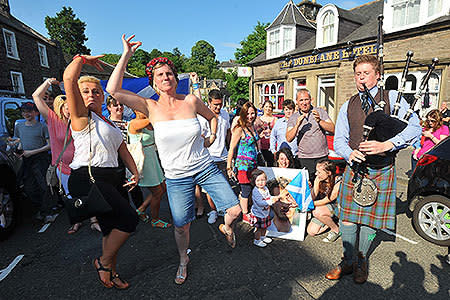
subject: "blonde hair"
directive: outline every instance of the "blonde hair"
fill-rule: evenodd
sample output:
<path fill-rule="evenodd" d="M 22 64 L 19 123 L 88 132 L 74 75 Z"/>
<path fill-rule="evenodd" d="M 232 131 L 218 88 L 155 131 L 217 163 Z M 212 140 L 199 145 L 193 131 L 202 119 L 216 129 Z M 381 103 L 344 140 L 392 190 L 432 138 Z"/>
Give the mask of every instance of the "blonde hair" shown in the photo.
<path fill-rule="evenodd" d="M 85 76 L 81 76 L 78 80 L 78 84 L 79 86 L 83 83 L 86 82 L 95 83 L 103 92 L 103 89 L 100 83 L 100 80 L 97 78 L 93 76 L 89 75 L 83 75 Z"/>
<path fill-rule="evenodd" d="M 64 95 L 59 95 L 54 99 L 53 104 L 53 106 L 55 114 L 62 120 L 64 119 L 64 115 L 61 111 L 63 106 L 66 102 L 66 96 Z"/>

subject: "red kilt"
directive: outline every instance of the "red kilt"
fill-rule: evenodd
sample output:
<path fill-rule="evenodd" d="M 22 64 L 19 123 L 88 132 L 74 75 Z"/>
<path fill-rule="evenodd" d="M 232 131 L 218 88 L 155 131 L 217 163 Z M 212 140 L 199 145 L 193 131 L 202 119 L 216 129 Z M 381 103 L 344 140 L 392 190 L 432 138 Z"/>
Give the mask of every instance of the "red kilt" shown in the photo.
<path fill-rule="evenodd" d="M 254 226 L 253 227 L 265 229 L 271 225 L 271 220 L 270 216 L 269 216 L 265 218 L 260 218 L 250 213 L 249 218 L 250 225 Z"/>
<path fill-rule="evenodd" d="M 380 169 L 376 169 L 368 168 L 368 173 L 367 178 L 371 179 L 376 185 L 378 189 L 377 201 L 372 206 L 364 207 L 357 205 L 352 199 L 353 184 L 352 179 L 354 173 L 348 165 L 343 175 L 343 179 L 338 198 L 339 208 L 339 217 L 341 221 L 345 221 L 353 223 L 366 225 L 373 228 L 380 229 L 384 228 L 395 229 L 396 215 L 396 173 L 395 166 L 391 165 Z"/>

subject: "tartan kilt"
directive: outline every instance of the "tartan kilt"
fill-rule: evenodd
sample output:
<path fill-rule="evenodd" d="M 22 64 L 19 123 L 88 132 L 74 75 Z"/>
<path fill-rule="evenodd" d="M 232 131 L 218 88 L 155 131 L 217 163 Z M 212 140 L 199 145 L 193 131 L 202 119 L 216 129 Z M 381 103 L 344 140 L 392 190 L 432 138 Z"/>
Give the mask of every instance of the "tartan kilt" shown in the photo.
<path fill-rule="evenodd" d="M 395 229 L 396 215 L 396 173 L 395 166 L 391 165 L 380 169 L 376 169 L 368 168 L 368 173 L 367 177 L 373 181 L 376 185 L 378 190 L 377 200 L 372 206 L 362 207 L 352 201 L 352 196 L 353 184 L 352 180 L 354 173 L 348 165 L 343 175 L 343 179 L 338 198 L 339 207 L 339 211 L 338 215 L 341 221 L 347 221 L 353 223 L 366 225 L 373 228 L 380 229 L 386 228 L 391 229 Z"/>
<path fill-rule="evenodd" d="M 270 226 L 271 224 L 271 220 L 270 216 L 264 218 L 260 218 L 250 213 L 249 216 L 249 222 L 251 226 L 264 229 Z"/>

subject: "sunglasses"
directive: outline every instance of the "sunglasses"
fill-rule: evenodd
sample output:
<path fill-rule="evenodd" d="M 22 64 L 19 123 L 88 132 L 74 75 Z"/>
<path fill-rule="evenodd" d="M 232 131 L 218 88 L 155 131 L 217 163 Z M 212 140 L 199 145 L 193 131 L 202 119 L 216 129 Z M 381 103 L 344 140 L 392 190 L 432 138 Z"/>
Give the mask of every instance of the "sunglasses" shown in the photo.
<path fill-rule="evenodd" d="M 436 123 L 437 121 L 438 120 L 428 119 L 427 122 L 432 123 Z"/>
<path fill-rule="evenodd" d="M 112 104 L 113 107 L 118 107 L 118 106 L 122 107 L 125 105 L 121 104 Z"/>

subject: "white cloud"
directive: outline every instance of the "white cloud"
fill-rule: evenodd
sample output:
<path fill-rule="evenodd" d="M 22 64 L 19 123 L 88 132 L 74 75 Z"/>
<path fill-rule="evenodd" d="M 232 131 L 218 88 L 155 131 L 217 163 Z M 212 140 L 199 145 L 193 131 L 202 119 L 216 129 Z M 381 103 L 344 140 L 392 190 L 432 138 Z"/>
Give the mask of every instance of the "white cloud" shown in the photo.
<path fill-rule="evenodd" d="M 241 45 L 236 43 L 228 42 L 222 42 L 221 45 L 225 47 L 234 48 L 241 48 Z"/>

